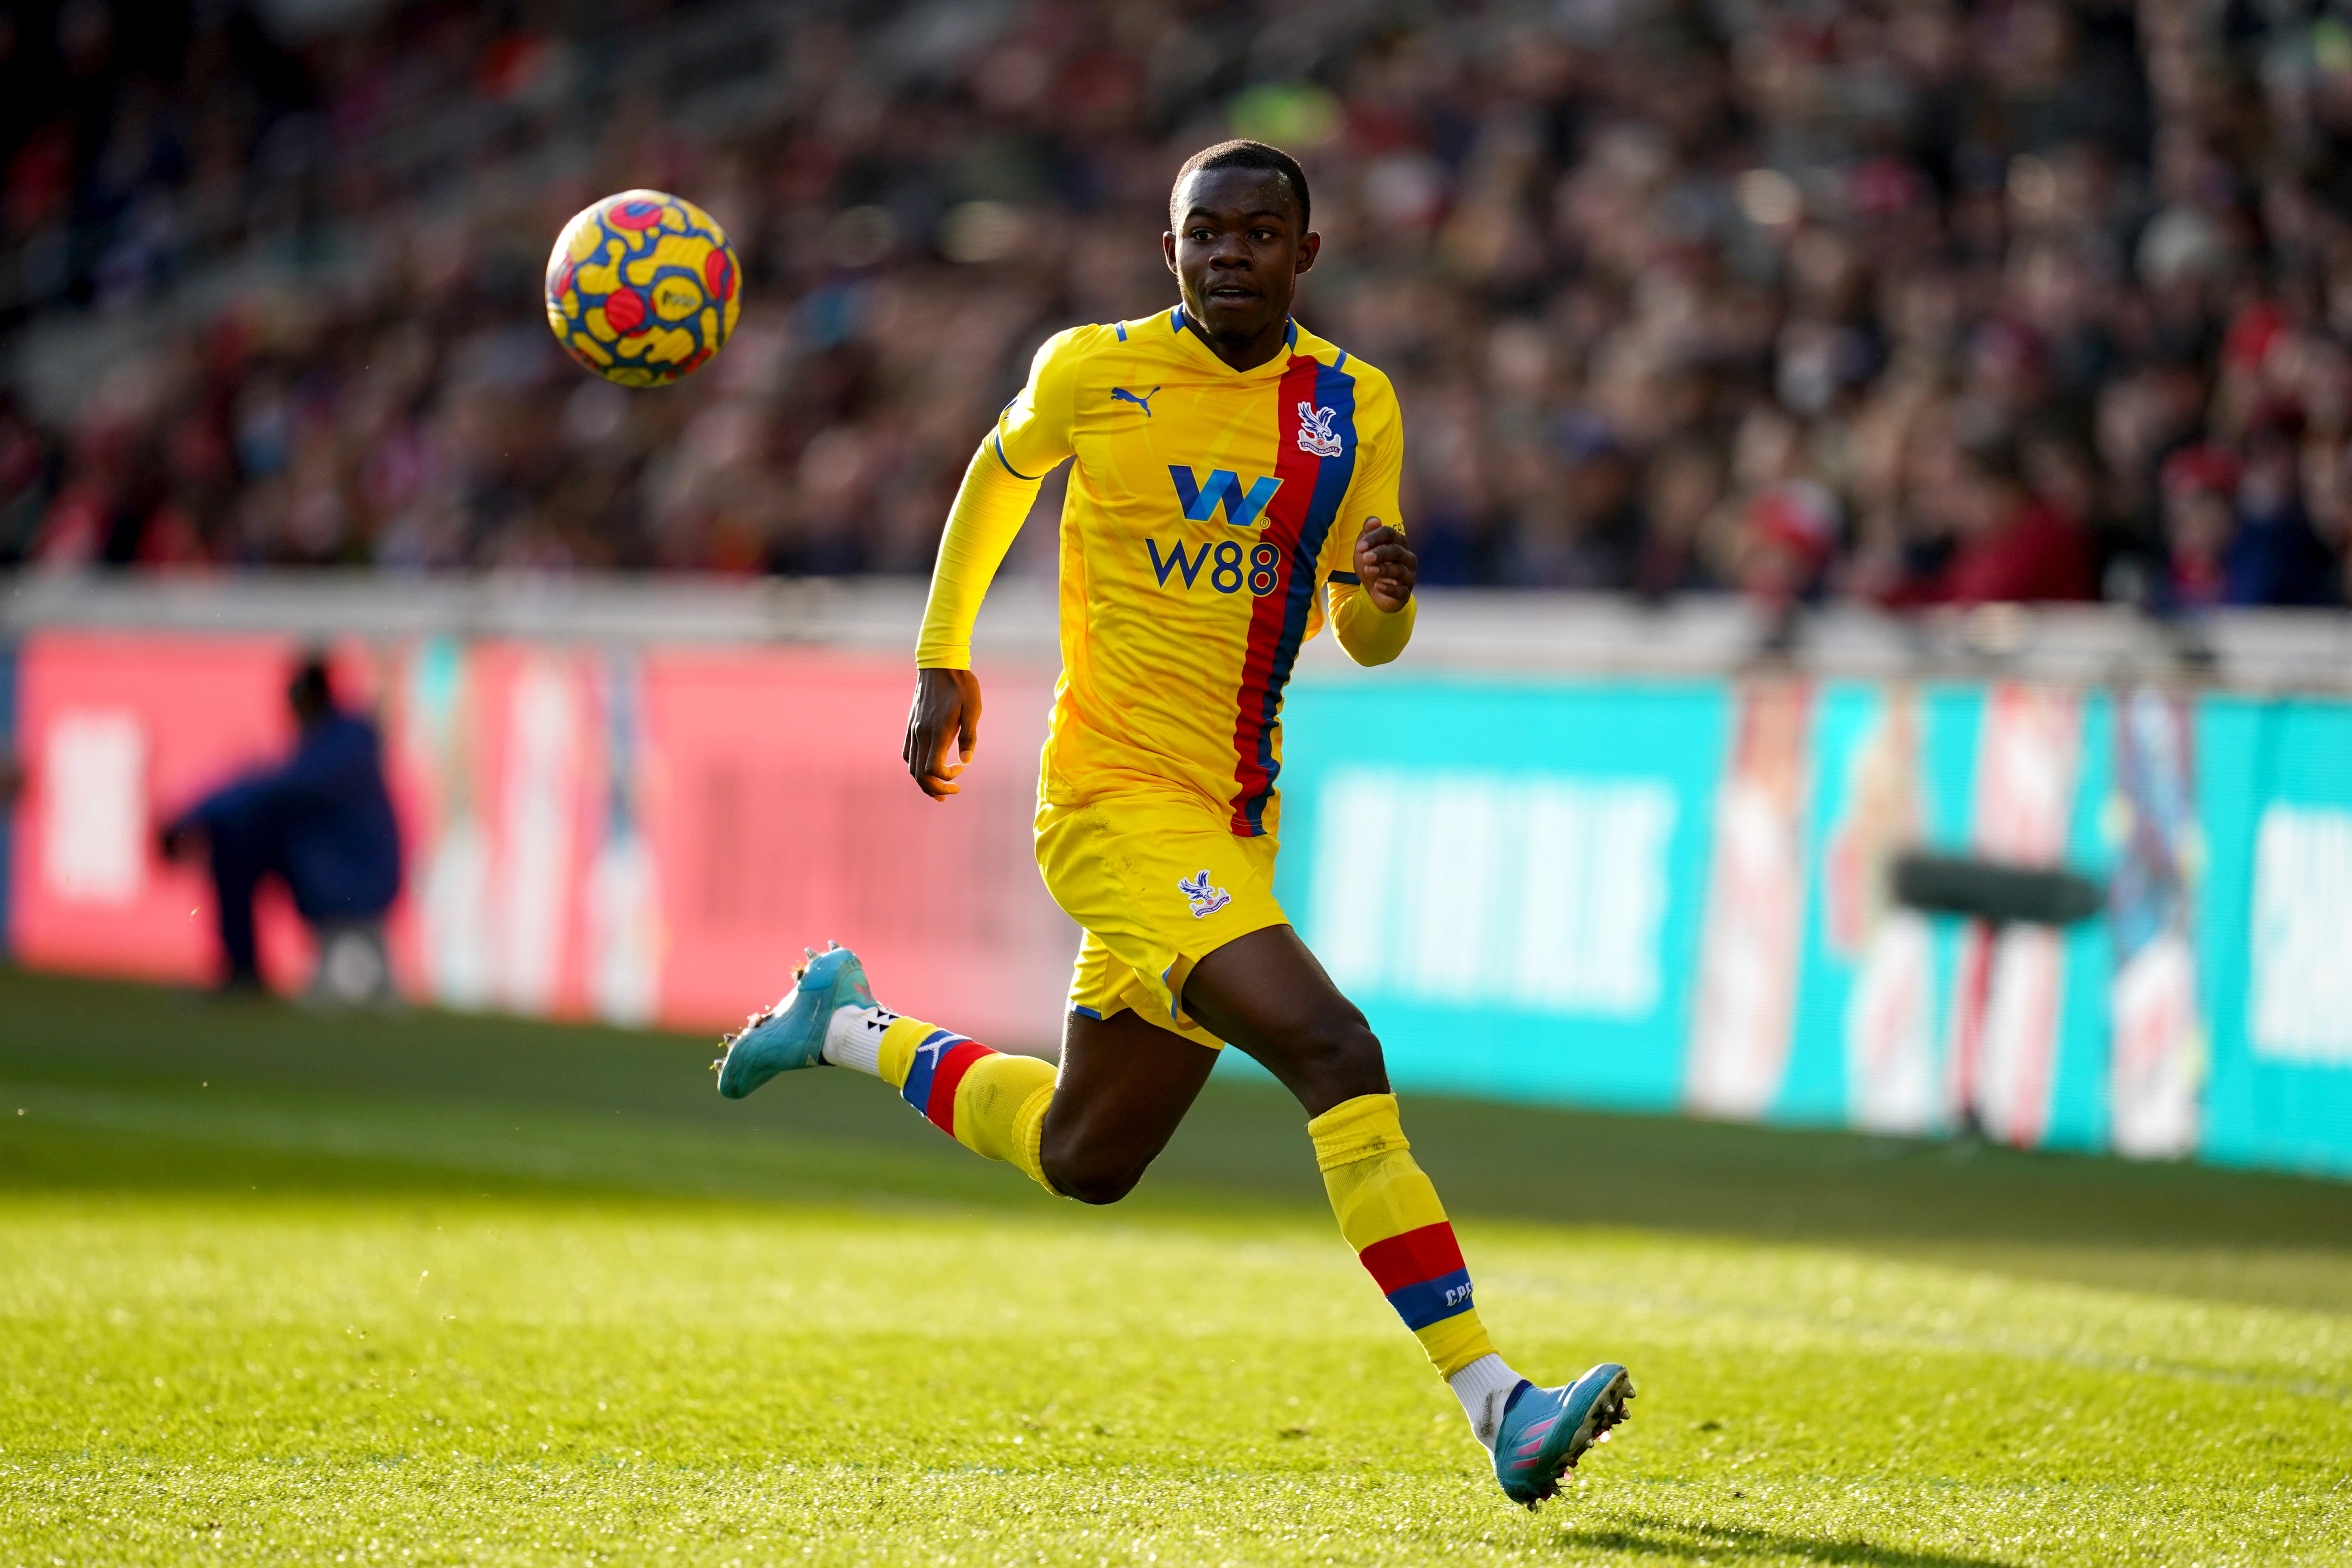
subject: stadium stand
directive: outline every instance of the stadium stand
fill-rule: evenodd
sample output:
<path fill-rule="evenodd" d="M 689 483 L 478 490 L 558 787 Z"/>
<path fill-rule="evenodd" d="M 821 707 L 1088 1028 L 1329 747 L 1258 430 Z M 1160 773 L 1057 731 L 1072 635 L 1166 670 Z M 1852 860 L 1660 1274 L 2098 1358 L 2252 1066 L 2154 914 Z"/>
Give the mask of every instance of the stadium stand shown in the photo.
<path fill-rule="evenodd" d="M 1394 5 L 475 5 L 284 0 L 147 13 L 78 0 L 0 35 L 10 400 L 0 410 L 0 555 L 36 570 L 299 565 L 921 574 L 971 442 L 1054 327 L 1142 313 L 1169 292 L 1150 247 L 1173 164 L 1196 145 L 1234 132 L 1284 142 L 1307 161 L 1328 255 L 1305 300 L 1312 324 L 1395 374 L 1411 422 L 1410 510 L 1428 583 L 1748 595 L 1771 612 L 1828 597 L 1895 606 L 2109 597 L 2155 609 L 2341 604 L 2352 503 L 2352 24 L 2328 7 L 2193 0 L 2005 4 L 1606 0 L 1450 10 Z M 751 300 L 737 340 L 710 372 L 662 395 L 628 395 L 564 364 L 538 319 L 537 271 L 563 217 L 603 192 L 642 184 L 691 194 L 737 237 Z"/>

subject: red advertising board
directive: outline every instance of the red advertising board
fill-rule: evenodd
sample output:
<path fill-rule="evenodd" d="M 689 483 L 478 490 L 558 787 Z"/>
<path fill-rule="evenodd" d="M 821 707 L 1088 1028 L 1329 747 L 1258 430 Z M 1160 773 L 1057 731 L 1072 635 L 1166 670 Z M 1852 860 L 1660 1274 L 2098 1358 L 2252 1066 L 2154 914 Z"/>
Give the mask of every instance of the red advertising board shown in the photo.
<path fill-rule="evenodd" d="M 407 887 L 391 919 L 395 967 L 409 994 L 451 1005 L 697 1027 L 724 1026 L 782 992 L 803 945 L 854 945 L 892 1006 L 1013 1046 L 1048 1045 L 1057 1028 L 1076 933 L 1045 895 L 1029 856 L 1030 817 L 1049 685 L 1041 671 L 988 671 L 987 746 L 962 795 L 937 805 L 917 792 L 898 758 L 909 685 L 906 658 L 784 649 L 601 650 L 521 643 L 433 641 L 341 656 L 338 685 L 377 714 L 403 829 Z M 206 788 L 282 752 L 292 738 L 282 691 L 293 647 L 281 639 L 72 634 L 37 636 L 24 647 L 20 731 L 31 783 L 20 804 L 11 921 L 14 951 L 33 965 L 166 980 L 201 982 L 215 963 L 209 890 L 197 872 L 154 858 L 154 826 Z M 265 911 L 265 966 L 279 985 L 298 985 L 308 963 L 304 934 L 281 899 Z"/>

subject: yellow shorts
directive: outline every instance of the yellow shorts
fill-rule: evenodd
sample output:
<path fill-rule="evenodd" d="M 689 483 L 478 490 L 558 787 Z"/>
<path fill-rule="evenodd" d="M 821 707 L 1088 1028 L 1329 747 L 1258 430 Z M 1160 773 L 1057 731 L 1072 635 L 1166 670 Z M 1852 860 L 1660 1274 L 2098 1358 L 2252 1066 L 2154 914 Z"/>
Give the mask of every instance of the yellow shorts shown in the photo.
<path fill-rule="evenodd" d="M 1041 805 L 1036 819 L 1035 851 L 1045 885 L 1056 902 L 1085 931 L 1069 996 L 1069 1010 L 1102 1019 L 1126 1009 L 1212 1049 L 1224 1044 L 1182 1013 L 1181 997 L 1193 963 L 1236 937 L 1288 921 L 1271 890 L 1277 843 L 1273 836 L 1235 837 L 1215 808 L 1187 796 L 1123 795 L 1074 805 Z"/>

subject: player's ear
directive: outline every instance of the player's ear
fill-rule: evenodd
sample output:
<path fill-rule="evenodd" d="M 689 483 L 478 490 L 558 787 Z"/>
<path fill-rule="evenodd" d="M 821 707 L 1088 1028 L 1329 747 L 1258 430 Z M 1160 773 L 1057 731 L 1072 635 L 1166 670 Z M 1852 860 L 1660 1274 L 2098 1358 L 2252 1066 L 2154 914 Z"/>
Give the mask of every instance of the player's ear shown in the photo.
<path fill-rule="evenodd" d="M 1177 239 L 1175 234 L 1171 231 L 1163 232 L 1162 239 L 1163 258 L 1167 268 L 1171 273 L 1181 277 L 1176 259 Z"/>
<path fill-rule="evenodd" d="M 1319 252 L 1321 237 L 1318 232 L 1310 231 L 1301 237 L 1295 271 L 1300 275 L 1311 269 Z"/>

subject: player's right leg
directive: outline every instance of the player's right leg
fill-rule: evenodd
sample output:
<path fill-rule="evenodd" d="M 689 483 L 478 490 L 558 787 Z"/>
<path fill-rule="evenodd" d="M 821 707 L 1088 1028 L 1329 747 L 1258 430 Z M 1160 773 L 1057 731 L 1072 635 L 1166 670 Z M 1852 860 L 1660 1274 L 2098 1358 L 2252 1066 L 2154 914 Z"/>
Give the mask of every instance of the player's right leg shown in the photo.
<path fill-rule="evenodd" d="M 953 1032 L 892 1013 L 877 1005 L 856 954 L 836 945 L 821 954 L 811 952 L 791 992 L 729 1040 L 726 1055 L 715 1065 L 722 1095 L 740 1099 L 782 1071 L 827 1065 L 848 1066 L 882 1079 L 943 1131 L 984 1157 L 1010 1163 L 1048 1186 L 1041 1162 L 1040 1138 L 1055 1077 L 1053 1064 L 1030 1057 L 1001 1053 Z"/>
<path fill-rule="evenodd" d="M 837 946 L 810 957 L 791 992 L 731 1038 L 718 1068 L 721 1094 L 740 1099 L 781 1072 L 824 1065 L 849 1067 L 883 1079 L 942 1131 L 982 1156 L 1013 1163 L 1052 1192 L 1089 1203 L 1112 1203 L 1124 1196 L 1161 1151 L 1206 1080 L 1215 1052 L 1180 1035 L 1154 1027 L 1127 1009 L 1098 1017 L 1090 1006 L 1067 1015 L 1060 1068 L 1036 1058 L 1000 1052 L 933 1025 L 893 1013 L 877 1004 L 856 955 Z M 1094 963 L 1081 962 L 1081 984 L 1107 957 L 1090 947 Z"/>
<path fill-rule="evenodd" d="M 1129 1008 L 1098 1017 L 1073 1011 L 1066 1018 L 1058 1082 L 1043 1126 L 1042 1162 L 1052 1189 L 1089 1205 L 1116 1203 L 1132 1190 L 1189 1111 L 1216 1060 L 1216 1051 L 1177 1033 L 1156 1026 Z"/>

